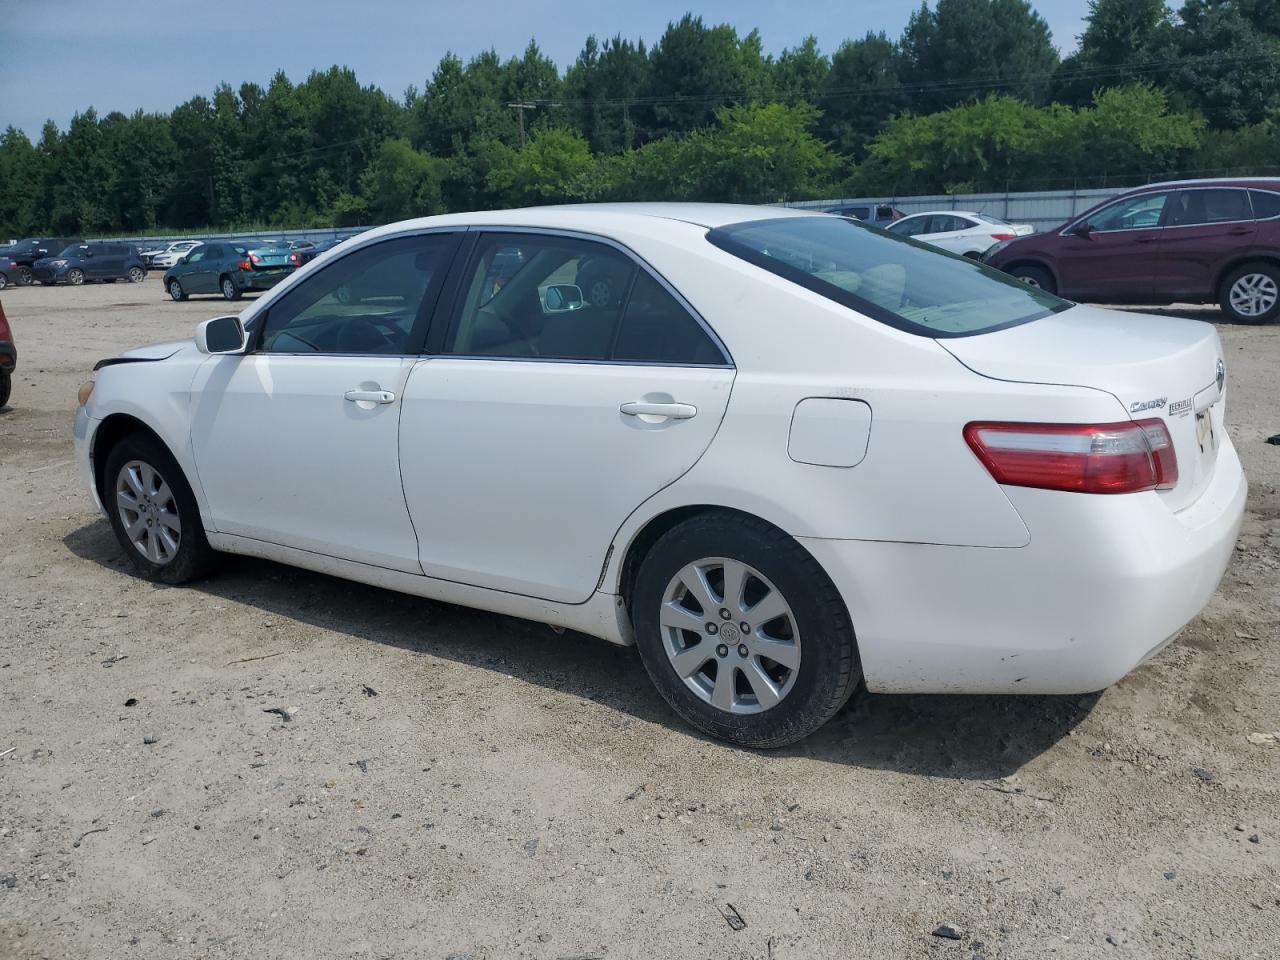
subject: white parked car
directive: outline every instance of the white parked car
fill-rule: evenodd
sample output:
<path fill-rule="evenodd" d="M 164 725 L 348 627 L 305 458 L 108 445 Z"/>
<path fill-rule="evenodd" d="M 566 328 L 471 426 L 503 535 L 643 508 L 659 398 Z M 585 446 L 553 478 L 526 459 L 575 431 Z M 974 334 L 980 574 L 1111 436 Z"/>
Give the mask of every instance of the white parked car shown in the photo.
<path fill-rule="evenodd" d="M 860 681 L 878 692 L 1059 693 L 1094 691 L 1113 683 L 1164 646 L 1211 598 L 1231 554 L 1243 511 L 1247 483 L 1223 422 L 1225 376 L 1219 339 L 1210 324 L 1079 307 L 992 270 L 930 251 L 848 219 L 776 208 L 663 204 L 566 207 L 441 216 L 380 227 L 325 253 L 236 315 L 203 322 L 193 340 L 159 344 L 103 361 L 82 389 L 74 426 L 77 461 L 138 574 L 175 584 L 207 572 L 216 550 L 258 556 L 392 589 L 550 623 L 637 647 L 662 696 L 695 727 L 742 744 L 773 747 L 806 736 L 837 712 Z M 611 293 L 597 301 L 583 294 L 605 276 Z"/>
<path fill-rule="evenodd" d="M 181 260 L 192 250 L 202 245 L 202 241 L 188 240 L 171 243 L 163 248 L 144 252 L 142 256 L 149 268 L 169 269 Z"/>
<path fill-rule="evenodd" d="M 884 228 L 901 236 L 908 236 L 944 250 L 976 259 L 988 249 L 999 242 L 1034 233 L 1034 226 L 1027 224 L 1015 224 L 984 214 L 970 211 L 940 210 L 914 214 L 895 221 Z"/>

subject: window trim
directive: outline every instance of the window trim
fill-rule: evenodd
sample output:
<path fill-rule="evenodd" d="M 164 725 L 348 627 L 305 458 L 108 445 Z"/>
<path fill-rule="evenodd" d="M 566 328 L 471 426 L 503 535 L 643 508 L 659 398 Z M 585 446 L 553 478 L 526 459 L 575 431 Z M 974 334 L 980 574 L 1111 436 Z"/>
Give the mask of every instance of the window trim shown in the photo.
<path fill-rule="evenodd" d="M 286 291 L 251 318 L 250 342 L 241 356 L 356 357 L 370 359 L 399 359 L 420 357 L 424 342 L 444 292 L 456 267 L 457 256 L 465 234 L 465 229 L 454 226 L 408 232 L 382 237 L 361 245 L 326 263 L 296 286 L 301 286 L 351 256 L 390 242 L 434 236 L 443 236 L 452 241 L 445 249 L 446 261 L 442 277 L 432 296 L 430 288 L 425 294 L 401 352 L 396 354 L 383 354 L 309 351 L 304 352 L 262 351 L 262 343 L 271 313 L 290 291 Z"/>
<path fill-rule="evenodd" d="M 423 347 L 422 358 L 433 358 L 512 362 L 591 364 L 605 366 L 701 368 L 720 369 L 736 367 L 731 354 L 721 338 L 684 296 L 640 255 L 614 238 L 586 231 L 526 226 L 486 225 L 469 225 L 467 232 L 471 238 L 464 255 L 456 255 L 446 295 L 441 296 Z M 597 243 L 611 247 L 630 260 L 635 267 L 648 273 L 694 320 L 721 354 L 722 362 L 716 363 L 539 357 L 511 357 L 444 352 L 444 345 L 460 320 L 465 298 L 460 295 L 468 273 L 474 266 L 476 252 L 481 242 L 491 235 L 530 235 Z M 623 305 L 622 320 L 638 275 L 633 271 Z"/>
<path fill-rule="evenodd" d="M 733 241 L 733 233 L 736 229 L 763 224 L 774 224 L 811 218 L 794 217 L 737 222 L 709 230 L 706 236 L 708 242 L 729 255 L 797 285 L 874 321 L 910 335 L 939 340 L 983 335 L 1033 322 L 1073 308 L 1076 304 L 1061 297 L 1062 305 L 1024 317 L 972 331 L 944 331 L 934 330 L 905 319 L 891 311 L 791 265 Z M 913 238 L 893 234 L 892 241 L 906 243 L 935 255 L 947 257 L 980 269 L 998 282 L 1019 283 L 1001 271 L 975 260 Z M 856 220 L 849 220 L 856 226 L 884 236 L 889 232 Z"/>

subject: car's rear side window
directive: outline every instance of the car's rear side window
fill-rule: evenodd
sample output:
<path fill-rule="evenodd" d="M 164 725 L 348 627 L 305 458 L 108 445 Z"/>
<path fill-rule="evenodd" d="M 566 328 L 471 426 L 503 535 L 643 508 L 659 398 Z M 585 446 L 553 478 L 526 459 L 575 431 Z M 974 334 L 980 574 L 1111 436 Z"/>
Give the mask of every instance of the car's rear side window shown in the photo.
<path fill-rule="evenodd" d="M 972 260 L 946 254 L 917 241 L 873 229 L 848 219 L 815 216 L 751 221 L 710 230 L 708 240 L 729 253 L 883 323 L 911 333 L 932 337 L 971 336 L 1023 323 L 1069 308 L 1072 304 Z"/>
<path fill-rule="evenodd" d="M 1260 220 L 1280 217 L 1280 193 L 1252 189 L 1249 193 L 1252 204 L 1254 218 Z"/>

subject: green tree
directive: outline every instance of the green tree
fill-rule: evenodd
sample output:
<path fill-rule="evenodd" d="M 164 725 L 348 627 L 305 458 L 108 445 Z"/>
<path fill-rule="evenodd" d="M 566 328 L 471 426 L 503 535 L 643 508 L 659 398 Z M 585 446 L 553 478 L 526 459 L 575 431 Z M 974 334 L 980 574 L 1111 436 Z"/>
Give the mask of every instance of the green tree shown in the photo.
<path fill-rule="evenodd" d="M 1272 118 L 1280 118 L 1280 4 L 1274 0 L 1187 0 L 1180 12 L 1181 28 L 1178 32 L 1181 59 L 1172 81 L 1186 103 L 1201 110 L 1215 129 L 1230 129 Z"/>
<path fill-rule="evenodd" d="M 783 102 L 792 104 L 800 102 L 816 103 L 832 69 L 831 61 L 819 51 L 816 36 L 810 35 L 804 39 L 799 47 L 784 49 L 773 68 L 772 86 L 775 96 Z"/>
<path fill-rule="evenodd" d="M 818 126 L 819 134 L 832 142 L 837 150 L 856 159 L 861 158 L 867 143 L 884 125 L 887 120 L 906 108 L 911 98 L 903 88 L 900 78 L 903 63 L 897 47 L 883 33 L 869 33 L 863 38 L 843 43 L 832 57 L 831 68 L 816 102 L 824 112 Z"/>
<path fill-rule="evenodd" d="M 1171 12 L 1163 0 L 1089 0 L 1086 30 L 1081 36 L 1078 50 L 1063 60 L 1055 77 L 1054 100 L 1078 106 L 1089 104 L 1098 89 L 1140 79 L 1164 82 L 1171 75 L 1177 47 L 1176 30 Z"/>
<path fill-rule="evenodd" d="M 0 240 L 17 237 L 40 231 L 48 222 L 46 213 L 41 202 L 40 189 L 45 178 L 45 158 L 22 132 L 10 125 L 0 137 L 0 182 L 8 186 L 0 192 Z"/>
<path fill-rule="evenodd" d="M 360 209 L 375 222 L 382 223 L 415 217 L 434 215 L 445 211 L 442 195 L 442 183 L 448 171 L 447 163 L 439 158 L 414 150 L 407 139 L 395 138 L 383 141 L 372 162 L 360 179 L 360 204 L 353 204 L 351 194 L 345 192 L 335 206 L 340 214 Z"/>
<path fill-rule="evenodd" d="M 487 173 L 486 186 L 495 204 L 517 206 L 599 199 L 605 189 L 596 160 L 592 155 L 586 140 L 574 131 L 558 128 L 542 128 L 535 132 L 524 148 L 516 149 L 502 145 L 497 148 Z"/>
<path fill-rule="evenodd" d="M 904 62 L 902 79 L 912 90 L 912 107 L 923 113 L 999 92 L 1035 103 L 1047 100 L 1050 81 L 1059 60 L 1048 25 L 1027 0 L 939 0 L 932 11 L 925 2 L 910 19 L 899 44 Z"/>

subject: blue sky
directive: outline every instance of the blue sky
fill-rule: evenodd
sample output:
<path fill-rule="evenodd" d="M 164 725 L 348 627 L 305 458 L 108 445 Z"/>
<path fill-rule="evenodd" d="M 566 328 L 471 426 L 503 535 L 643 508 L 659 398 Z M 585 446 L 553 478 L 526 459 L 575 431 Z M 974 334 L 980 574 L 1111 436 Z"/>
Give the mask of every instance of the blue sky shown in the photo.
<path fill-rule="evenodd" d="M 768 52 L 775 54 L 813 33 L 828 54 L 844 39 L 883 30 L 896 39 L 919 0 L 859 0 L 842 4 L 831 0 L 716 0 L 693 5 L 690 0 L 611 3 L 600 0 L 492 0 L 485 2 L 418 0 L 239 0 L 196 4 L 107 0 L 62 0 L 58 3 L 5 0 L 4 28 L 0 28 L 0 129 L 13 124 L 35 139 L 47 117 L 64 127 L 75 112 L 93 105 L 101 113 L 142 109 L 166 111 L 197 93 L 209 94 L 219 82 L 267 81 L 279 67 L 295 80 L 336 63 L 352 67 L 362 83 L 373 83 L 397 97 L 411 84 L 422 87 L 443 54 L 451 49 L 465 58 L 491 46 L 504 58 L 521 53 L 531 36 L 562 69 L 575 59 L 587 35 L 639 37 L 652 44 L 670 22 L 690 10 L 712 23 L 731 22 L 742 34 L 758 26 Z M 1087 0 L 1032 0 L 1049 24 L 1059 49 L 1073 50 L 1087 10 Z"/>

